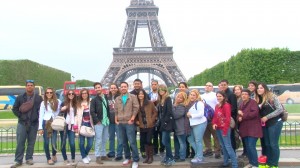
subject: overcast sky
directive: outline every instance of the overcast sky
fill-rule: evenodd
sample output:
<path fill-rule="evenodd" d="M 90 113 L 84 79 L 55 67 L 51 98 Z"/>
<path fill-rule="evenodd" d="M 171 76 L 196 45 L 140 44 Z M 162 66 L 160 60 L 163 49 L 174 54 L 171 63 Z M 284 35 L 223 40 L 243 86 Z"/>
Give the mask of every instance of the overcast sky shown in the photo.
<path fill-rule="evenodd" d="M 87 79 L 93 81 L 100 81 L 108 68 L 112 60 L 113 47 L 118 47 L 122 36 L 127 18 L 125 8 L 129 6 L 131 0 L 88 0 L 84 1 L 74 0 L 54 0 L 50 1 L 32 0 L 0 0 L 0 59 L 27 59 L 71 73 L 77 79 Z M 200 72 L 230 58 L 244 48 L 265 48 L 269 49 L 274 47 L 287 48 L 291 50 L 300 50 L 300 0 L 294 0 L 165 0 L 155 0 L 154 2 L 159 8 L 158 18 L 165 39 L 168 46 L 173 46 L 174 58 L 177 64 L 187 79 Z M 145 36 L 145 30 L 138 32 L 137 47 L 149 43 L 147 38 L 146 43 L 139 38 Z"/>

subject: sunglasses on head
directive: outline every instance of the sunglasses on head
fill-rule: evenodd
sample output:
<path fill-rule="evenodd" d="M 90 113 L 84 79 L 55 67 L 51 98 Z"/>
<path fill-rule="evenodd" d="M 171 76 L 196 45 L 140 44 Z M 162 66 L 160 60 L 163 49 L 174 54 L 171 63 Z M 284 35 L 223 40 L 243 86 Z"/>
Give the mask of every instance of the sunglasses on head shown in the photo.
<path fill-rule="evenodd" d="M 34 80 L 26 80 L 26 83 L 34 83 Z"/>

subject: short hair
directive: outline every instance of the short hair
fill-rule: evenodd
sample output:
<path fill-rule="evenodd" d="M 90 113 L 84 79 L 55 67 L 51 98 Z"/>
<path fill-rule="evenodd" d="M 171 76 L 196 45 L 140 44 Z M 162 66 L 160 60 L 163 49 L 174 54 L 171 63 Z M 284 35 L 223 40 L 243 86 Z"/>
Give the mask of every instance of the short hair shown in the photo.
<path fill-rule="evenodd" d="M 178 84 L 178 88 L 181 84 L 185 86 L 185 88 L 188 88 L 188 86 L 186 82 L 179 82 Z"/>
<path fill-rule="evenodd" d="M 94 86 L 94 89 L 96 85 L 100 85 L 102 88 L 102 84 L 100 82 L 96 82 L 92 85 Z"/>
<path fill-rule="evenodd" d="M 138 82 L 142 83 L 142 80 L 141 80 L 138 78 L 134 80 L 134 82 Z"/>
<path fill-rule="evenodd" d="M 220 81 L 220 83 L 225 82 L 228 86 L 229 83 L 227 79 L 224 79 Z"/>
<path fill-rule="evenodd" d="M 151 82 L 152 84 L 154 82 L 158 84 L 158 80 L 154 79 L 152 79 Z"/>
<path fill-rule="evenodd" d="M 128 88 L 128 83 L 124 81 L 119 84 L 121 85 L 122 84 L 126 84 Z"/>
<path fill-rule="evenodd" d="M 256 89 L 258 87 L 258 83 L 256 81 L 252 80 L 247 84 L 250 85 L 248 84 L 253 84 L 255 87 Z"/>
<path fill-rule="evenodd" d="M 251 93 L 249 89 L 243 89 L 242 92 L 247 92 L 250 97 Z"/>

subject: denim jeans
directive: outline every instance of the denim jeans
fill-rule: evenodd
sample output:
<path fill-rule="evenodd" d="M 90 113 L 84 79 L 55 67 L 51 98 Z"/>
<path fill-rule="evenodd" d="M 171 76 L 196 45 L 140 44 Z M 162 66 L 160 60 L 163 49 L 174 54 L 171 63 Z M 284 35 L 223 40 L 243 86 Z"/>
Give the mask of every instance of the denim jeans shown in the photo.
<path fill-rule="evenodd" d="M 71 152 L 71 158 L 72 160 L 75 159 L 75 132 L 71 131 L 73 130 L 68 130 L 67 125 L 66 128 L 66 133 L 64 136 L 64 131 L 60 131 L 61 140 L 62 146 L 61 150 L 62 154 L 64 160 L 68 160 L 66 153 L 66 140 L 68 137 L 69 143 L 69 144 Z"/>
<path fill-rule="evenodd" d="M 246 153 L 249 160 L 249 163 L 254 166 L 258 167 L 258 157 L 256 148 L 256 144 L 258 139 L 259 138 L 253 137 L 248 136 L 243 138 L 245 143 L 246 150 L 244 150 L 248 152 Z"/>
<path fill-rule="evenodd" d="M 162 152 L 166 149 L 165 148 L 162 142 L 162 133 L 157 129 L 159 128 L 155 127 L 153 135 L 153 143 L 154 151 L 155 153 Z"/>
<path fill-rule="evenodd" d="M 44 119 L 42 125 L 43 131 L 44 147 L 44 149 L 47 160 L 51 160 L 50 152 L 49 147 L 49 139 L 51 140 L 52 150 L 52 156 L 56 156 L 57 142 L 56 144 L 57 138 L 57 131 L 53 130 L 52 135 L 51 137 L 48 137 L 48 133 L 45 127 L 47 121 L 45 120 Z"/>
<path fill-rule="evenodd" d="M 195 151 L 195 157 L 197 157 L 199 159 L 203 160 L 203 143 L 202 145 L 203 140 L 203 136 L 207 125 L 207 121 L 203 123 L 196 125 L 190 127 L 192 127 L 191 134 L 188 138 L 188 140 L 191 145 Z"/>
<path fill-rule="evenodd" d="M 108 126 L 105 126 L 101 124 L 96 124 L 98 125 L 94 125 L 95 131 L 95 156 L 98 157 L 102 156 L 106 156 L 106 143 L 108 139 Z"/>
<path fill-rule="evenodd" d="M 232 168 L 238 168 L 238 165 L 236 155 L 232 147 L 231 142 L 231 135 L 230 137 L 231 132 L 231 128 L 228 128 L 228 131 L 226 136 L 223 136 L 223 131 L 221 129 L 217 129 L 217 134 L 220 144 L 222 148 L 223 155 L 224 155 L 223 159 L 224 165 L 228 165 L 229 163 L 229 157 L 230 157 L 232 164 Z"/>
<path fill-rule="evenodd" d="M 174 146 L 174 157 L 175 159 L 179 159 L 180 157 L 180 153 L 179 155 L 180 151 L 179 153 L 180 148 L 180 144 L 178 138 L 175 134 L 175 131 L 174 134 L 174 138 L 173 136 Z"/>
<path fill-rule="evenodd" d="M 94 137 L 87 137 L 80 135 L 79 136 L 79 145 L 80 151 L 82 158 L 82 159 L 86 157 L 89 153 L 89 152 L 91 149 L 93 145 Z M 91 123 L 89 122 L 82 122 L 82 125 L 86 126 L 91 127 Z M 85 145 L 85 139 L 87 140 L 87 144 L 85 148 Z"/>
<path fill-rule="evenodd" d="M 123 147 L 123 146 L 119 138 L 119 135 L 118 126 L 115 124 L 110 123 L 109 128 L 109 155 L 114 156 L 115 156 L 115 140 L 115 136 L 117 136 L 117 154 L 116 156 L 118 157 L 122 157 L 123 149 L 122 151 Z"/>
<path fill-rule="evenodd" d="M 166 161 L 168 159 L 173 159 L 172 151 L 171 146 L 171 142 L 170 131 L 162 131 L 162 142 L 165 147 L 166 151 L 166 159 L 165 157 Z"/>
<path fill-rule="evenodd" d="M 278 166 L 278 164 L 280 153 L 279 147 L 278 142 L 279 144 L 279 139 L 283 125 L 283 123 L 280 119 L 275 125 L 268 127 L 263 127 L 263 136 L 266 148 L 267 164 L 270 166 Z"/>
<path fill-rule="evenodd" d="M 128 152 L 130 156 L 130 150 L 126 151 L 126 143 L 127 145 L 129 140 L 130 148 L 131 146 L 133 160 L 134 162 L 138 162 L 139 160 L 139 156 L 137 146 L 136 136 L 135 132 L 136 130 L 136 126 L 133 124 L 125 124 L 121 123 L 118 125 L 120 137 L 120 141 L 121 141 L 125 150 L 125 156 L 128 160 Z"/>
<path fill-rule="evenodd" d="M 17 145 L 15 155 L 15 161 L 19 163 L 22 163 L 24 155 L 25 149 L 25 145 L 27 139 L 27 146 L 25 159 L 27 160 L 31 160 L 33 159 L 34 145 L 35 144 L 38 127 L 38 124 L 27 126 L 23 124 L 19 123 L 17 125 Z"/>
<path fill-rule="evenodd" d="M 178 135 L 176 136 L 178 140 L 179 144 L 179 158 L 181 159 L 185 159 L 186 157 L 186 135 L 184 134 L 182 135 Z"/>

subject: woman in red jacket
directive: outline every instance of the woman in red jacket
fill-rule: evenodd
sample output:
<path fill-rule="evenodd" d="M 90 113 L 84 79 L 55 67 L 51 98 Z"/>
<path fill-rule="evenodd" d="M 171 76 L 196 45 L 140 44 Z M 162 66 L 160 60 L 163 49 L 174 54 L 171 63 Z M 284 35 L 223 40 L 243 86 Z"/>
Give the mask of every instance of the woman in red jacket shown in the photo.
<path fill-rule="evenodd" d="M 238 168 L 237 159 L 236 160 L 236 155 L 232 147 L 231 142 L 230 134 L 231 134 L 230 128 L 231 112 L 231 106 L 230 104 L 226 102 L 226 96 L 225 92 L 221 91 L 218 91 L 216 95 L 217 96 L 218 104 L 216 105 L 213 120 L 212 119 L 213 128 L 217 130 L 217 135 L 221 146 L 224 157 L 223 156 L 224 163 L 220 166 L 223 167 L 229 167 L 229 157 L 231 160 L 232 164 L 232 168 Z"/>

